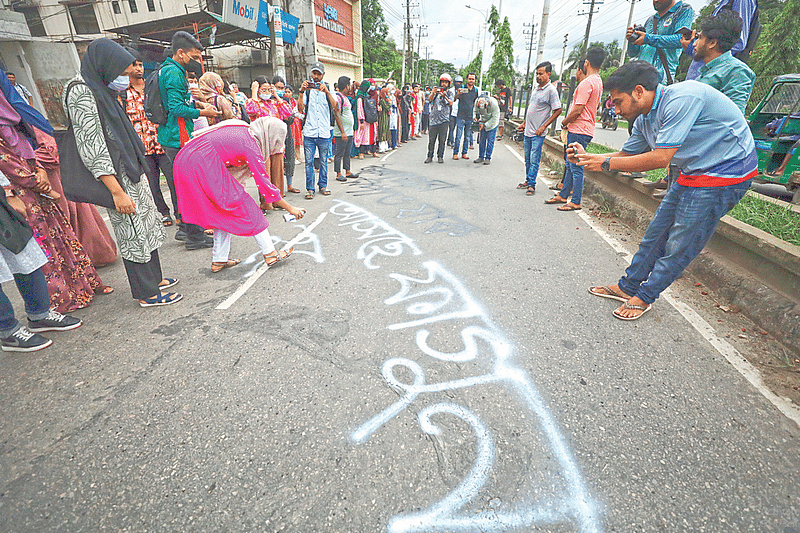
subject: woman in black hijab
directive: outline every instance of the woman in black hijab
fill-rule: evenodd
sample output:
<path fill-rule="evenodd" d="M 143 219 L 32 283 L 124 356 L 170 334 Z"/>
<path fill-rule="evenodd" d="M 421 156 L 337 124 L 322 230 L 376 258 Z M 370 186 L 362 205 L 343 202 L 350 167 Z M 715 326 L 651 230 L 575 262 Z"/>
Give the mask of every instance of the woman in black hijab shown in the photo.
<path fill-rule="evenodd" d="M 88 170 L 110 190 L 116 208 L 108 211 L 129 281 L 133 297 L 144 307 L 167 305 L 178 301 L 182 298 L 181 294 L 160 292 L 178 283 L 176 279 L 163 279 L 157 249 L 167 239 L 147 181 L 142 179 L 146 163 L 143 145 L 119 100 L 118 92 L 127 89 L 134 57 L 120 45 L 104 38 L 93 41 L 89 46 L 81 64 L 81 73 L 66 86 L 64 95 L 65 109 L 73 127 L 81 160 Z"/>

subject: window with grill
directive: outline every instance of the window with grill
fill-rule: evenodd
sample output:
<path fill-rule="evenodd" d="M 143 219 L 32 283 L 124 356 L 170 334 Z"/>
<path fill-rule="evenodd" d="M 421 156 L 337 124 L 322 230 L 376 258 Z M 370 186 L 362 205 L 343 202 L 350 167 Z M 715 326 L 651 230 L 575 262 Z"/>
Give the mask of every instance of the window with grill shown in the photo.
<path fill-rule="evenodd" d="M 68 9 L 76 34 L 95 34 L 100 33 L 100 31 L 93 4 L 91 3 L 75 3 L 65 5 Z"/>
<path fill-rule="evenodd" d="M 27 25 L 32 36 L 43 37 L 47 35 L 39 12 L 37 7 L 33 6 L 14 6 L 15 11 L 23 13 L 25 17 Z"/>
<path fill-rule="evenodd" d="M 155 1 L 153 0 L 147 0 L 147 6 L 149 11 L 152 12 L 156 11 L 155 5 Z"/>
<path fill-rule="evenodd" d="M 112 4 L 113 13 L 116 14 L 121 14 L 121 10 L 120 5 L 118 0 L 112 0 L 111 4 Z"/>
<path fill-rule="evenodd" d="M 136 3 L 136 0 L 129 0 L 129 5 L 131 13 L 138 13 L 138 7 Z"/>

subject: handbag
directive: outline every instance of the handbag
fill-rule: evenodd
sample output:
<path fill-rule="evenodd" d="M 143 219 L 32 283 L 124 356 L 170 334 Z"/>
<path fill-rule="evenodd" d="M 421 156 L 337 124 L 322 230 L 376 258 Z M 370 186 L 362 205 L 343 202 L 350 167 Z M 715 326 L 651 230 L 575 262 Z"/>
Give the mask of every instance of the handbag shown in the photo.
<path fill-rule="evenodd" d="M 111 193 L 102 181 L 96 179 L 83 163 L 77 148 L 77 143 L 72 122 L 68 112 L 68 126 L 66 130 L 55 131 L 54 136 L 58 149 L 62 183 L 65 197 L 70 201 L 87 203 L 112 209 L 116 207 Z M 74 84 L 79 82 L 73 82 L 67 89 L 67 95 Z"/>
<path fill-rule="evenodd" d="M 0 246 L 4 247 L 14 254 L 18 254 L 22 252 L 33 235 L 33 231 L 28 224 L 25 218 L 8 204 L 3 194 L 0 198 Z"/>

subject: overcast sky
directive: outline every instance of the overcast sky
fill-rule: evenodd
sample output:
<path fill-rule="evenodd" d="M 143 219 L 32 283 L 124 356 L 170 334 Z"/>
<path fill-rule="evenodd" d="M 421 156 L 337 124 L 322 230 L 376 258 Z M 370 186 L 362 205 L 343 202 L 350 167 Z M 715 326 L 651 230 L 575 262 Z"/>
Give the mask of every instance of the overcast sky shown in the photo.
<path fill-rule="evenodd" d="M 488 13 L 492 0 L 411 0 L 413 34 L 416 47 L 419 23 L 427 25 L 427 37 L 422 37 L 420 55 L 425 58 L 424 46 L 431 46 L 430 58 L 454 63 L 456 67 L 462 67 L 478 52 L 476 46 L 483 46 L 482 22 L 486 16 L 475 10 L 466 8 L 465 4 Z M 550 13 L 544 49 L 544 59 L 552 62 L 556 70 L 560 72 L 564 35 L 569 33 L 567 53 L 584 38 L 588 16 L 577 14 L 588 11 L 589 6 L 582 0 L 551 0 Z M 531 60 L 532 69 L 535 64 L 541 16 L 545 0 L 493 0 L 501 10 L 501 17 L 509 17 L 518 70 L 524 74 L 527 65 L 528 53 L 523 23 L 530 23 L 533 15 L 537 33 Z M 611 42 L 614 38 L 623 41 L 631 4 L 629 0 L 604 0 L 603 4 L 596 4 L 589 41 Z M 400 47 L 405 9 L 405 0 L 380 0 L 391 35 Z M 642 24 L 654 12 L 651 0 L 642 0 L 635 3 L 633 22 Z M 485 50 L 484 69 L 488 67 L 491 56 L 491 36 L 487 36 Z M 697 13 L 708 0 L 691 2 Z M 480 34 L 480 42 L 476 45 L 475 37 Z M 413 19 L 414 14 L 420 15 L 417 19 Z"/>

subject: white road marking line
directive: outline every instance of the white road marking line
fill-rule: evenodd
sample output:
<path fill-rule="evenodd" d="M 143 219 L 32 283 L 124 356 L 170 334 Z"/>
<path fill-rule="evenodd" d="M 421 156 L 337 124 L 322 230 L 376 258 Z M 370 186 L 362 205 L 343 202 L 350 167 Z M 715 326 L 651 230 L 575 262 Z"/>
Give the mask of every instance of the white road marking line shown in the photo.
<path fill-rule="evenodd" d="M 669 288 L 662 293 L 662 297 L 680 313 L 694 329 L 704 337 L 749 383 L 782 413 L 800 427 L 800 409 L 789 400 L 776 395 L 765 386 L 758 370 L 729 343 L 717 335 L 713 327 L 686 303 L 676 300 Z M 607 233 L 592 221 L 590 216 L 583 212 L 577 212 L 580 217 L 617 252 L 623 256 L 627 263 L 631 262 L 633 255 L 627 251 L 619 241 Z"/>
<path fill-rule="evenodd" d="M 503 143 L 503 147 L 504 146 L 519 160 L 524 164 L 525 160 L 523 156 L 519 154 L 516 150 L 507 144 Z M 540 169 L 539 175 L 537 175 L 537 179 L 545 182 L 549 188 L 552 184 L 551 180 L 544 177 L 541 173 L 541 164 Z"/>
<path fill-rule="evenodd" d="M 218 310 L 224 310 L 228 309 L 255 284 L 255 282 L 270 268 L 264 263 L 259 267 L 257 271 L 242 284 L 235 292 L 219 305 L 215 308 Z M 311 234 L 314 228 L 328 215 L 327 211 L 320 214 L 316 220 L 294 238 L 286 243 L 282 250 L 287 250 L 299 242 L 308 235 Z"/>
<path fill-rule="evenodd" d="M 381 162 L 385 162 L 391 155 L 397 151 L 398 150 L 393 150 L 395 151 L 391 151 L 387 154 L 381 159 Z"/>

